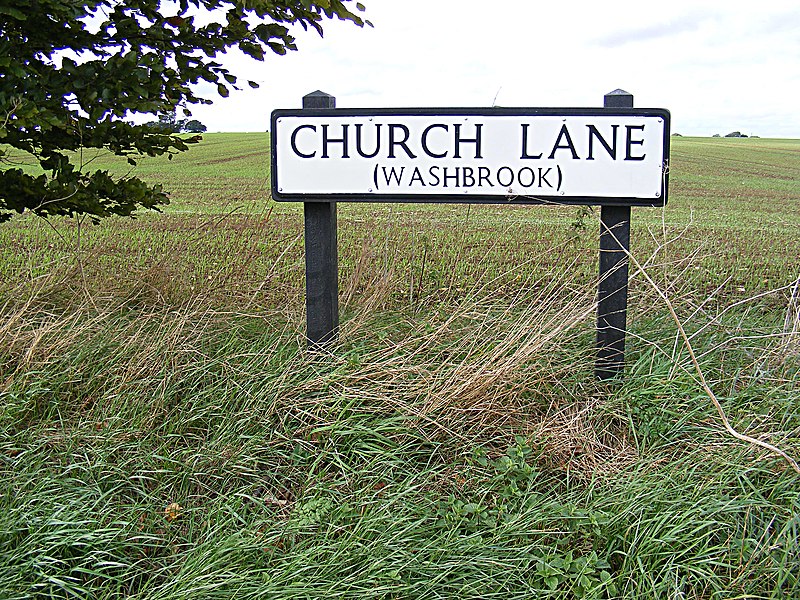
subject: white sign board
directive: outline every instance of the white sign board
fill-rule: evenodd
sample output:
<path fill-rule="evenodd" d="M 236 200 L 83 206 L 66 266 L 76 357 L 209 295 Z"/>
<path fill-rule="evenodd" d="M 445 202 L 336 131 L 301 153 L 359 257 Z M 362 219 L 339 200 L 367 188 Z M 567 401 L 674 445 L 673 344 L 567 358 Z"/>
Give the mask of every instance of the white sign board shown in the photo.
<path fill-rule="evenodd" d="M 277 200 L 324 201 L 504 202 L 531 203 L 665 205 L 669 156 L 669 112 L 659 109 L 402 109 L 388 110 L 308 109 L 275 111 L 272 116 L 272 194 Z"/>

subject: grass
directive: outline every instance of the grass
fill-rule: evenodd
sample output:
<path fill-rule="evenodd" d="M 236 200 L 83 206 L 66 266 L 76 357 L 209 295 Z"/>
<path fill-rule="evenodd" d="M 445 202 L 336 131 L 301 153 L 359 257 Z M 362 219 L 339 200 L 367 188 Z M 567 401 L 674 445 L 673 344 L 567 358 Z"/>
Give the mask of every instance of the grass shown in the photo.
<path fill-rule="evenodd" d="M 166 214 L 88 224 L 21 218 L 0 228 L 0 306 L 0 598 L 26 598 L 783 598 L 800 596 L 800 478 L 781 457 L 729 437 L 702 388 L 668 311 L 642 276 L 633 272 L 626 379 L 608 387 L 592 378 L 597 222 L 567 207 L 339 206 L 342 337 L 330 353 L 307 353 L 304 342 L 302 208 L 268 202 L 264 136 L 220 134 L 170 162 L 145 160 L 138 169 L 176 191 Z M 672 301 L 704 374 L 736 429 L 800 456 L 800 357 L 796 259 L 800 254 L 797 140 L 674 139 L 670 199 L 666 210 L 634 209 L 633 253 Z M 108 156 L 93 164 L 125 169 Z"/>

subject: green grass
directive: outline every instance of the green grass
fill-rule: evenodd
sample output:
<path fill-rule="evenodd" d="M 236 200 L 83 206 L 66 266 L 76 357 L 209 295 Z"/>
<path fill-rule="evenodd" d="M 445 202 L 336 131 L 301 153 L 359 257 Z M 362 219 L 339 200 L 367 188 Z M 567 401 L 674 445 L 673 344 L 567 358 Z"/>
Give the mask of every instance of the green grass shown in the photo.
<path fill-rule="evenodd" d="M 570 208 L 367 205 L 339 207 L 341 342 L 329 353 L 307 353 L 304 345 L 302 207 L 268 201 L 266 136 L 219 133 L 172 161 L 145 159 L 136 170 L 175 191 L 165 214 L 90 224 L 20 217 L 0 229 L 0 598 L 800 598 L 800 478 L 782 458 L 728 436 L 703 389 L 666 308 L 640 274 L 632 279 L 626 377 L 609 387 L 593 379 L 594 305 L 598 224 Z M 800 141 L 675 138 L 667 209 L 634 209 L 633 253 L 670 298 L 690 337 L 700 367 L 736 429 L 800 456 L 800 321 L 790 297 L 800 254 Z M 126 172 L 123 162 L 100 156 L 92 165 Z"/>

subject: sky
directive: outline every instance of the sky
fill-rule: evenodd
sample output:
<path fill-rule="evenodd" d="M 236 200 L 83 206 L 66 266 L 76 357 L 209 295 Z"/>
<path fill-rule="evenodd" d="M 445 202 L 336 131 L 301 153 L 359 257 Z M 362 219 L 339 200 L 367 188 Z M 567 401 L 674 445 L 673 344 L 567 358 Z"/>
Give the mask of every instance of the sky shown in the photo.
<path fill-rule="evenodd" d="M 325 37 L 299 28 L 294 33 L 299 50 L 283 56 L 269 56 L 261 63 L 231 52 L 223 61 L 237 76 L 259 82 L 260 89 L 234 92 L 228 99 L 219 98 L 212 89 L 200 89 L 216 102 L 210 106 L 195 106 L 192 113 L 212 131 L 267 131 L 270 112 L 277 108 L 300 108 L 303 96 L 317 89 L 333 95 L 339 108 L 450 107 L 602 107 L 604 94 L 619 88 L 633 94 L 635 107 L 670 109 L 673 134 L 708 136 L 736 131 L 762 137 L 800 138 L 800 3 L 795 0 L 674 0 L 659 2 L 616 0 L 362 0 L 374 28 L 359 28 L 348 22 L 325 21 Z"/>

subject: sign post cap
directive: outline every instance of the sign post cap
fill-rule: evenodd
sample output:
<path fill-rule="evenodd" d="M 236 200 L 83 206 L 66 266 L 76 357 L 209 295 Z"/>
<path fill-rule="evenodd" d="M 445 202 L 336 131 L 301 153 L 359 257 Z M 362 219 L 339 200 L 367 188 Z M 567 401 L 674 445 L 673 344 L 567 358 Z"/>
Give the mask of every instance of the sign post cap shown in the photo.
<path fill-rule="evenodd" d="M 633 108 L 633 95 L 626 91 L 618 88 L 604 95 L 604 107 L 609 108 Z"/>
<path fill-rule="evenodd" d="M 335 108 L 335 97 L 319 90 L 317 90 L 304 96 L 302 100 L 302 104 L 303 108 Z"/>

